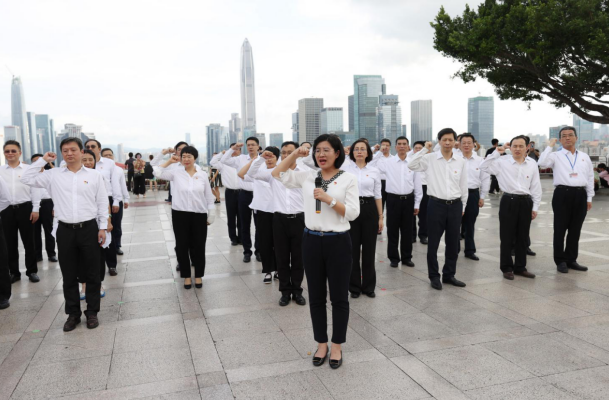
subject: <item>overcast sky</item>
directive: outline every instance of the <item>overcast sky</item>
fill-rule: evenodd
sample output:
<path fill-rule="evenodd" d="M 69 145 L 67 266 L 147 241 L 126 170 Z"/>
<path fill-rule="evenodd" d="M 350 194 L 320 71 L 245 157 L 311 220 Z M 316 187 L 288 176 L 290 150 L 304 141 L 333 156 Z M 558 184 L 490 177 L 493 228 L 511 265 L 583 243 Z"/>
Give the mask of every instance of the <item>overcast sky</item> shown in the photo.
<path fill-rule="evenodd" d="M 387 93 L 400 95 L 403 117 L 410 136 L 410 101 L 421 99 L 433 99 L 433 131 L 450 126 L 459 132 L 467 130 L 467 98 L 479 95 L 495 95 L 491 85 L 481 81 L 466 85 L 450 78 L 460 67 L 433 50 L 433 29 L 429 26 L 442 4 L 452 16 L 462 12 L 466 2 L 461 0 L 286 0 L 282 1 L 138 0 L 73 1 L 69 0 L 20 0 L 0 3 L 0 125 L 10 125 L 10 92 L 11 76 L 4 64 L 23 79 L 27 110 L 50 115 L 55 120 L 57 132 L 66 123 L 82 124 L 84 132 L 94 132 L 102 143 L 145 148 L 173 145 L 190 131 L 194 143 L 201 148 L 207 124 L 218 123 L 227 126 L 232 112 L 240 112 L 240 47 L 246 36 L 252 45 L 255 65 L 257 124 L 258 132 L 291 134 L 291 113 L 297 109 L 298 100 L 305 97 L 322 97 L 326 107 L 343 107 L 347 129 L 347 98 L 353 91 L 353 74 L 380 74 L 386 79 Z M 495 136 L 505 140 L 522 133 L 547 134 L 549 126 L 571 123 L 572 117 L 567 109 L 557 110 L 547 103 L 535 102 L 528 111 L 526 103 L 515 101 L 499 101 L 495 99 Z"/>

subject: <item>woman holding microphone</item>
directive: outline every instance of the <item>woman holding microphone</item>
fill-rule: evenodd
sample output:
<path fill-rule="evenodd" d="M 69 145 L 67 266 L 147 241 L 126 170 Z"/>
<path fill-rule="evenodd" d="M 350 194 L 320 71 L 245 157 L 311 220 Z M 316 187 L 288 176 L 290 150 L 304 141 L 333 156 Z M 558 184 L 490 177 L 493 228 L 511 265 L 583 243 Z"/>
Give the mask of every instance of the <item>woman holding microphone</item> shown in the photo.
<path fill-rule="evenodd" d="M 201 288 L 205 269 L 205 247 L 207 235 L 207 225 L 212 223 L 216 216 L 211 213 L 215 208 L 214 204 L 215 198 L 212 193 L 208 178 L 205 173 L 196 169 L 195 162 L 198 157 L 198 150 L 191 146 L 187 146 L 182 149 L 180 157 L 174 155 L 160 166 L 154 168 L 155 177 L 170 181 L 172 189 L 172 218 L 176 243 L 176 251 L 178 263 L 182 266 L 180 270 L 181 277 L 184 278 L 184 289 L 192 289 L 191 269 L 187 266 L 193 265 L 195 269 L 195 288 Z M 181 163 L 182 167 L 168 168 L 171 164 Z"/>
<path fill-rule="evenodd" d="M 342 353 L 341 346 L 346 340 L 346 334 L 349 315 L 349 305 L 348 298 L 352 264 L 352 245 L 349 233 L 350 223 L 358 217 L 360 210 L 358 183 L 354 175 L 339 169 L 346 157 L 341 141 L 337 135 L 324 134 L 317 137 L 312 148 L 315 166 L 321 170 L 295 171 L 289 168 L 298 158 L 307 156 L 308 150 L 302 147 L 285 158 L 272 172 L 273 177 L 279 180 L 289 189 L 302 188 L 304 203 L 305 225 L 302 246 L 303 262 L 308 284 L 310 310 L 315 340 L 319 344 L 313 359 L 314 366 L 321 366 L 330 352 L 330 365 L 334 370 L 342 365 Z M 326 283 L 328 283 L 332 308 L 333 335 L 331 349 L 328 348 L 326 302 Z"/>

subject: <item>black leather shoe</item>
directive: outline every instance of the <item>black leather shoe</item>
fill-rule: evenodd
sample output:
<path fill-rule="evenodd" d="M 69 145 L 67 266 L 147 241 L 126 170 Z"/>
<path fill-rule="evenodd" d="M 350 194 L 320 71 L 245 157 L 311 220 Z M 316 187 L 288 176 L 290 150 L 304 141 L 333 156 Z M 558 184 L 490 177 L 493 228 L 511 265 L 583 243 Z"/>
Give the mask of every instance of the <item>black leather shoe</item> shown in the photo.
<path fill-rule="evenodd" d="M 251 255 L 244 255 L 243 260 L 244 263 L 248 263 L 251 262 Z"/>
<path fill-rule="evenodd" d="M 451 278 L 443 279 L 442 278 L 442 283 L 447 284 L 452 284 L 453 286 L 460 287 L 465 287 L 466 285 L 465 283 L 460 281 L 453 277 L 449 277 Z"/>
<path fill-rule="evenodd" d="M 14 283 L 21 280 L 21 276 L 19 275 L 20 276 L 14 275 L 12 275 L 11 278 L 11 283 Z"/>
<path fill-rule="evenodd" d="M 527 248 L 526 254 L 529 256 L 536 256 L 536 253 L 529 248 Z"/>
<path fill-rule="evenodd" d="M 358 298 L 360 297 L 360 293 L 356 292 L 352 292 L 351 295 L 352 298 Z"/>
<path fill-rule="evenodd" d="M 192 287 L 192 279 L 190 284 L 188 284 L 184 283 L 184 288 L 187 289 L 191 289 Z"/>
<path fill-rule="evenodd" d="M 124 255 L 124 252 L 121 250 L 123 249 L 117 248 L 117 255 Z"/>
<path fill-rule="evenodd" d="M 112 276 L 117 276 L 117 273 L 116 268 L 110 268 L 109 271 L 109 275 Z"/>
<path fill-rule="evenodd" d="M 255 256 L 257 262 L 261 262 L 262 261 L 261 258 L 260 254 L 258 252 Z"/>
<path fill-rule="evenodd" d="M 79 317 L 69 316 L 68 319 L 64 325 L 63 330 L 64 332 L 68 332 L 74 330 L 79 323 L 81 322 L 81 318 Z"/>
<path fill-rule="evenodd" d="M 401 263 L 403 264 L 401 265 L 405 265 L 409 267 L 414 267 L 415 265 L 411 260 L 409 260 Z"/>
<path fill-rule="evenodd" d="M 180 272 L 178 271 L 180 271 L 180 267 L 179 262 L 176 266 L 176 271 Z"/>
<path fill-rule="evenodd" d="M 426 237 L 424 237 L 420 239 L 420 243 L 427 245 L 428 243 L 428 238 Z"/>
<path fill-rule="evenodd" d="M 36 273 L 33 273 L 28 276 L 30 281 L 34 283 L 40 282 L 40 278 L 39 277 Z"/>
<path fill-rule="evenodd" d="M 279 305 L 282 306 L 287 306 L 290 302 L 291 298 L 289 294 L 285 294 L 287 295 L 282 295 L 279 301 Z"/>
<path fill-rule="evenodd" d="M 0 300 L 0 310 L 8 308 L 10 305 L 10 301 L 7 299 L 2 299 L 4 300 Z"/>
<path fill-rule="evenodd" d="M 479 261 L 479 257 L 474 254 L 469 254 L 471 255 L 465 255 L 465 258 L 471 259 L 472 260 Z"/>
<path fill-rule="evenodd" d="M 370 298 L 374 298 L 376 297 L 375 292 L 370 292 L 366 293 L 363 293 Z"/>
<path fill-rule="evenodd" d="M 390 266 L 394 268 L 397 268 L 398 266 L 398 262 L 392 262 L 394 261 L 390 262 Z"/>
<path fill-rule="evenodd" d="M 329 362 L 330 367 L 333 369 L 338 369 L 342 364 L 343 360 L 342 353 L 342 349 L 341 351 L 341 359 L 337 360 L 330 359 Z"/>
<path fill-rule="evenodd" d="M 431 280 L 431 287 L 437 290 L 442 290 L 442 284 L 439 279 L 433 279 L 435 280 Z"/>
<path fill-rule="evenodd" d="M 300 305 L 302 306 L 306 305 L 306 299 L 300 294 L 293 294 L 293 300 L 297 303 L 295 304 Z"/>
<path fill-rule="evenodd" d="M 528 278 L 532 279 L 535 278 L 535 274 L 531 273 L 527 271 L 522 271 L 518 272 L 514 272 L 514 275 L 522 276 Z"/>
<path fill-rule="evenodd" d="M 275 272 L 273 276 L 274 281 L 275 280 L 278 280 L 279 278 L 278 272 Z"/>
<path fill-rule="evenodd" d="M 512 272 L 504 272 L 503 275 L 504 278 L 510 280 L 514 280 L 514 273 Z"/>
<path fill-rule="evenodd" d="M 578 262 L 572 262 L 574 263 L 570 263 L 567 265 L 569 269 L 571 269 L 579 271 L 587 271 L 588 269 L 588 267 L 582 266 L 577 263 Z"/>
<path fill-rule="evenodd" d="M 37 256 L 36 261 L 39 262 L 43 261 L 43 257 L 41 256 L 39 257 L 38 258 Z"/>
<path fill-rule="evenodd" d="M 239 245 L 237 241 L 232 241 L 231 244 L 233 246 L 238 246 Z"/>
<path fill-rule="evenodd" d="M 412 243 L 416 243 L 416 237 L 413 237 L 412 239 Z"/>
<path fill-rule="evenodd" d="M 99 326 L 99 321 L 97 315 L 98 314 L 92 314 L 87 316 L 87 328 L 89 329 L 93 329 Z"/>
<path fill-rule="evenodd" d="M 314 366 L 318 367 L 324 364 L 329 352 L 329 348 L 326 352 L 326 355 L 322 358 L 323 357 L 318 357 L 316 356 L 317 352 L 314 354 L 312 361 Z"/>
<path fill-rule="evenodd" d="M 568 273 L 569 271 L 569 269 L 566 263 L 564 262 L 562 262 L 558 264 L 557 267 L 558 272 L 564 273 Z"/>
<path fill-rule="evenodd" d="M 58 260 L 56 256 L 52 256 L 48 258 L 48 261 L 53 262 L 58 262 Z"/>
<path fill-rule="evenodd" d="M 202 280 L 200 283 L 196 283 L 196 281 L 197 279 L 201 279 L 202 278 L 195 278 L 195 288 L 202 288 L 203 284 L 202 285 Z"/>

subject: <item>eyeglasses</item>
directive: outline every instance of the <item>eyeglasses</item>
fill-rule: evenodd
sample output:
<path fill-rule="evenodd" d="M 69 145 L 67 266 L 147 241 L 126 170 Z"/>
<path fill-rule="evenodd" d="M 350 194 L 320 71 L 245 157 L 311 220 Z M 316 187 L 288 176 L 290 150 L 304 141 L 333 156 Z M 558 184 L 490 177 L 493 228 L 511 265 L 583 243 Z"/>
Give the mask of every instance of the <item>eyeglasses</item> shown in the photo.
<path fill-rule="evenodd" d="M 88 145 L 87 144 L 86 149 L 94 149 L 98 147 L 95 145 Z"/>
<path fill-rule="evenodd" d="M 317 148 L 315 151 L 315 154 L 330 154 L 334 152 L 334 150 L 332 149 L 327 148 L 321 149 Z"/>
<path fill-rule="evenodd" d="M 18 150 L 12 149 L 7 149 L 9 150 L 4 150 L 5 155 L 6 154 L 10 154 L 12 153 L 14 154 L 18 153 Z"/>
<path fill-rule="evenodd" d="M 354 152 L 365 152 L 368 150 L 365 148 L 356 148 L 351 150 Z"/>
<path fill-rule="evenodd" d="M 565 138 L 571 138 L 576 136 L 573 134 L 564 134 L 560 137 Z"/>

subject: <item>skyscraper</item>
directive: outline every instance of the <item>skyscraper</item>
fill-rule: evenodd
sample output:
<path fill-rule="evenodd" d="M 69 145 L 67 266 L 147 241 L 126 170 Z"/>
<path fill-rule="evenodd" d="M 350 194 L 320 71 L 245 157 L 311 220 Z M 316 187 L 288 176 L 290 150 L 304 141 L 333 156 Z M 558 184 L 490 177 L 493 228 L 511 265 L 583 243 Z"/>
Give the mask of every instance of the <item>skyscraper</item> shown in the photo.
<path fill-rule="evenodd" d="M 231 118 L 229 121 L 229 125 L 230 143 L 243 142 L 243 138 L 241 134 L 241 120 L 238 113 L 231 113 Z"/>
<path fill-rule="evenodd" d="M 259 146 L 263 148 L 261 149 L 265 149 L 267 147 L 266 136 L 264 133 L 256 133 L 255 137 L 256 136 L 258 138 L 259 142 Z"/>
<path fill-rule="evenodd" d="M 561 129 L 567 125 L 558 125 L 560 126 L 550 127 L 549 130 L 549 137 L 550 139 L 555 138 L 559 139 L 559 135 L 560 129 Z"/>
<path fill-rule="evenodd" d="M 126 160 L 124 149 L 124 145 L 123 143 L 119 143 L 117 146 L 117 150 L 116 161 L 120 163 L 124 163 Z"/>
<path fill-rule="evenodd" d="M 281 145 L 283 142 L 283 133 L 271 133 L 270 136 L 270 141 L 269 139 L 270 146 L 274 146 L 279 148 L 280 149 L 281 149 Z"/>
<path fill-rule="evenodd" d="M 22 82 L 20 77 L 13 77 L 12 81 L 11 92 L 12 126 L 19 126 L 19 135 L 13 140 L 17 140 L 21 144 L 23 156 L 23 160 L 29 161 L 31 157 L 31 147 L 29 137 L 29 129 L 26 111 L 24 94 Z"/>
<path fill-rule="evenodd" d="M 57 153 L 58 151 L 57 152 L 58 149 L 56 145 L 56 134 L 54 124 L 54 120 L 52 119 L 49 120 L 50 134 L 51 146 L 52 150 L 50 151 Z"/>
<path fill-rule="evenodd" d="M 330 132 L 336 132 L 343 131 L 343 111 L 342 107 L 330 107 L 326 108 L 322 108 L 320 115 L 320 134 L 326 134 Z"/>
<path fill-rule="evenodd" d="M 51 130 L 50 123 L 49 116 L 45 114 L 36 114 L 35 118 L 36 126 L 38 130 L 43 130 L 41 142 L 39 148 L 39 152 L 43 154 L 47 152 L 53 151 L 52 144 L 53 139 L 51 135 Z"/>
<path fill-rule="evenodd" d="M 378 143 L 379 140 L 378 135 L 376 110 L 379 104 L 379 96 L 386 93 L 385 80 L 379 75 L 354 75 L 354 97 L 353 101 L 354 119 L 354 130 L 357 138 L 366 138 L 371 143 Z"/>
<path fill-rule="evenodd" d="M 216 123 L 217 124 L 211 124 L 206 127 L 206 132 L 207 154 L 207 163 L 208 165 L 214 153 L 221 151 L 221 141 L 222 129 L 221 125 Z"/>
<path fill-rule="evenodd" d="M 29 132 L 30 152 L 31 155 L 39 153 L 38 146 L 38 141 L 36 121 L 36 114 L 33 112 L 27 112 L 27 119 Z"/>
<path fill-rule="evenodd" d="M 594 140 L 594 123 L 583 119 L 575 114 L 573 114 L 573 127 L 575 127 L 577 131 L 578 139 L 580 143 L 583 141 L 590 141 Z"/>
<path fill-rule="evenodd" d="M 399 105 L 399 99 L 397 95 L 379 95 L 379 104 L 376 111 L 378 124 L 378 139 L 379 141 L 384 138 L 390 139 L 393 146 L 395 145 L 397 137 L 402 136 L 402 117 L 401 108 Z"/>
<path fill-rule="evenodd" d="M 294 113 L 292 113 L 292 128 L 291 126 L 292 132 L 292 140 L 297 143 L 299 143 L 299 117 L 298 110 Z"/>
<path fill-rule="evenodd" d="M 190 146 L 191 142 L 191 134 L 189 133 L 185 133 L 185 142 L 189 144 Z"/>
<path fill-rule="evenodd" d="M 256 120 L 255 97 L 255 90 L 254 67 L 252 47 L 247 39 L 245 39 L 241 49 L 241 132 L 245 137 L 250 136 L 256 132 Z"/>
<path fill-rule="evenodd" d="M 411 102 L 411 142 L 420 141 L 431 141 L 433 136 L 432 133 L 432 100 L 418 100 Z"/>
<path fill-rule="evenodd" d="M 480 96 L 468 99 L 468 132 L 472 134 L 480 144 L 486 147 L 490 147 L 492 139 L 494 138 L 494 101 L 493 97 L 485 97 Z"/>
<path fill-rule="evenodd" d="M 298 122 L 299 130 L 299 142 L 301 143 L 305 141 L 313 142 L 320 134 L 321 130 L 321 111 L 323 107 L 323 99 L 319 98 L 307 98 L 299 100 Z"/>
<path fill-rule="evenodd" d="M 354 131 L 354 95 L 350 95 L 349 97 L 348 95 L 348 119 L 349 117 L 348 124 L 348 130 L 350 131 Z"/>

